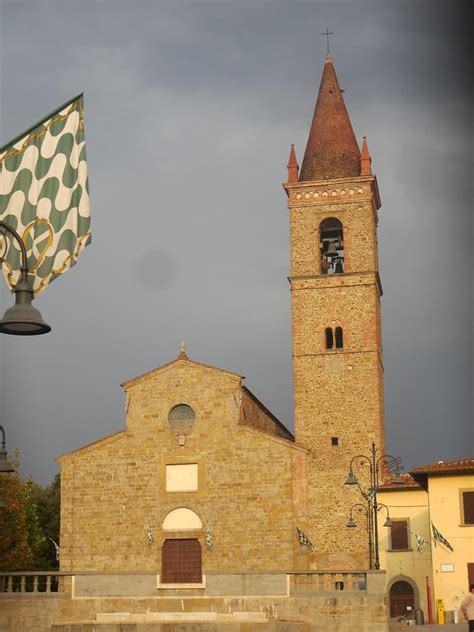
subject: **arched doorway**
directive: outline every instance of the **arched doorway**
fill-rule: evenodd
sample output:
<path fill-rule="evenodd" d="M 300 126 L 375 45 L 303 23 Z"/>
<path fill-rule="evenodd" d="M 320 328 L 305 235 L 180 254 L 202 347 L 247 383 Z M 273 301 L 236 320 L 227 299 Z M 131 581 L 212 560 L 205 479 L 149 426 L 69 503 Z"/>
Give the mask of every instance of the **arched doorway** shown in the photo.
<path fill-rule="evenodd" d="M 166 584 L 189 583 L 202 583 L 202 563 L 201 546 L 198 539 L 191 538 L 185 539 L 169 539 L 165 540 L 162 550 L 162 572 L 161 583 Z"/>
<path fill-rule="evenodd" d="M 202 584 L 202 556 L 201 545 L 196 535 L 201 534 L 203 526 L 201 519 L 194 511 L 187 507 L 179 507 L 170 511 L 163 519 L 162 528 L 168 538 L 164 540 L 162 548 L 161 579 L 161 584 Z"/>
<path fill-rule="evenodd" d="M 390 587 L 390 617 L 398 617 L 399 615 L 406 614 L 408 606 L 415 607 L 415 596 L 413 587 L 406 581 L 397 581 Z"/>

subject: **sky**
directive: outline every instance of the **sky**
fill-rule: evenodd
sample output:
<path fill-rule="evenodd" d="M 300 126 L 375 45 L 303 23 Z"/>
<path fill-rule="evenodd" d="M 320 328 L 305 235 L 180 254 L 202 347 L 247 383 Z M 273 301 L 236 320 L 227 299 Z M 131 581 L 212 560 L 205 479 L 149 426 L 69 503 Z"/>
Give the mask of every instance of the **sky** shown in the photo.
<path fill-rule="evenodd" d="M 325 30 L 335 31 L 329 45 L 357 139 L 367 136 L 382 199 L 379 232 L 387 449 L 410 467 L 473 455 L 472 406 L 472 93 L 472 53 L 468 45 L 468 4 L 460 1 L 388 0 L 310 2 L 266 0 L 173 1 L 60 1 L 0 2 L 0 146 L 83 90 L 93 238 L 73 269 L 53 283 L 35 302 L 53 331 L 41 337 L 0 336 L 0 422 L 5 428 L 8 452 L 19 449 L 22 473 L 47 484 L 58 470 L 55 457 L 124 428 L 122 382 L 175 359 L 183 339 L 190 358 L 245 375 L 248 388 L 288 427 L 293 427 L 289 273 L 289 226 L 284 183 L 290 143 L 294 143 L 301 164 L 326 52 Z M 2 280 L 0 303 L 2 313 L 13 301 Z"/>

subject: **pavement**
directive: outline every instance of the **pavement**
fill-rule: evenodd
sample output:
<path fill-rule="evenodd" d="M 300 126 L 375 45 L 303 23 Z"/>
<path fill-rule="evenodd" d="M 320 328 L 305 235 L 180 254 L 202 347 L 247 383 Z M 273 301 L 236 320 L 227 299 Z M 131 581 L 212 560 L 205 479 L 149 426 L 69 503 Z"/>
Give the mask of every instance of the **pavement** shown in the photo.
<path fill-rule="evenodd" d="M 422 630 L 429 630 L 435 632 L 468 632 L 468 623 L 466 622 L 456 624 L 450 623 L 442 625 L 436 624 L 429 624 L 414 626 L 407 626 L 407 625 L 394 622 L 395 623 L 390 623 L 389 628 L 390 632 L 400 632 L 404 630 L 412 629 L 421 631 Z"/>

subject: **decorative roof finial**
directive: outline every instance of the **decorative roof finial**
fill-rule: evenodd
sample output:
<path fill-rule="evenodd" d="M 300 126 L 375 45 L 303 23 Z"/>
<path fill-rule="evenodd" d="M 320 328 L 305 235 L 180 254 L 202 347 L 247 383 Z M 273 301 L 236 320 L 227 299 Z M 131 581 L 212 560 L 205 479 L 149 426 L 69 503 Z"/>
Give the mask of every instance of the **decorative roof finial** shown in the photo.
<path fill-rule="evenodd" d="M 371 164 L 372 160 L 369 151 L 367 141 L 364 135 L 361 153 L 361 175 L 372 175 Z"/>
<path fill-rule="evenodd" d="M 289 158 L 287 166 L 288 172 L 288 183 L 298 182 L 299 165 L 298 165 L 295 151 L 294 146 L 292 143 L 290 150 Z"/>
<path fill-rule="evenodd" d="M 180 346 L 180 352 L 178 357 L 181 358 L 187 359 L 188 357 L 186 351 L 186 345 L 184 341 L 181 341 Z"/>
<path fill-rule="evenodd" d="M 329 35 L 333 35 L 335 33 L 333 32 L 329 32 L 328 28 L 326 28 L 326 32 L 321 33 L 321 35 L 325 35 L 327 38 L 327 52 L 328 56 L 330 54 L 329 41 Z"/>

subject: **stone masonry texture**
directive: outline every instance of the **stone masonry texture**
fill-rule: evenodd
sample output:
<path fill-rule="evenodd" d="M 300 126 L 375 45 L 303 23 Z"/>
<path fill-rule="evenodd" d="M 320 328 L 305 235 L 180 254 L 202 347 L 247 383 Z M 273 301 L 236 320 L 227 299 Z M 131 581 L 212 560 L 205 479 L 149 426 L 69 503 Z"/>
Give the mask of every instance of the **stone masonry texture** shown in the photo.
<path fill-rule="evenodd" d="M 293 460 L 305 455 L 306 451 L 278 435 L 282 431 L 241 385 L 241 377 L 183 359 L 178 360 L 126 384 L 127 417 L 125 430 L 60 458 L 62 480 L 61 535 L 61 570 L 161 570 L 161 547 L 166 538 L 198 537 L 202 549 L 204 570 L 227 570 L 258 571 L 279 568 L 292 569 L 300 548 L 296 535 L 296 527 L 305 524 L 305 507 L 299 507 L 296 526 L 293 505 Z M 198 492 L 165 492 L 165 465 L 198 463 Z M 172 407 L 182 403 L 191 406 L 196 414 L 195 425 L 182 446 L 168 424 L 168 414 Z M 192 509 L 199 517 L 204 527 L 197 531 L 163 532 L 162 523 L 168 512 L 181 507 Z M 211 548 L 206 545 L 205 531 L 211 529 L 213 541 Z M 246 410 L 245 424 L 241 422 L 243 404 Z M 147 535 L 150 528 L 154 542 L 148 543 Z M 258 427 L 267 427 L 265 434 Z"/>
<path fill-rule="evenodd" d="M 331 566 L 365 566 L 368 562 L 365 518 L 359 516 L 357 530 L 345 528 L 351 505 L 359 500 L 358 493 L 344 486 L 352 456 L 368 453 L 372 440 L 382 452 L 384 445 L 383 379 L 380 309 L 381 287 L 378 272 L 377 242 L 376 231 L 379 200 L 375 177 L 367 176 L 354 178 L 288 184 L 291 244 L 291 289 L 295 424 L 296 441 L 309 450 L 307 461 L 307 506 L 310 535 L 316 550 L 310 557 L 310 567 L 319 568 Z M 343 274 L 321 274 L 320 261 L 319 226 L 325 218 L 336 218 L 343 224 L 345 270 Z M 342 349 L 326 350 L 325 327 L 343 327 L 344 344 Z M 355 466 L 358 477 L 367 484 L 368 468 Z"/>

